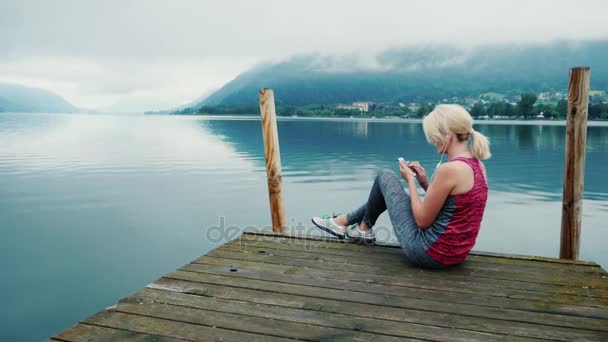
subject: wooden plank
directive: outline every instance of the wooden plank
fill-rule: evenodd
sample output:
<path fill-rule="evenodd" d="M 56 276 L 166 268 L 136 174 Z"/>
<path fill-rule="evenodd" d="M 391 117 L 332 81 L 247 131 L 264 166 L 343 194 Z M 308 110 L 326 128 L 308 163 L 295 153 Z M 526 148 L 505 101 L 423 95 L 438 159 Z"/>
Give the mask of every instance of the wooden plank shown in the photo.
<path fill-rule="evenodd" d="M 240 314 L 228 313 L 217 305 L 212 305 L 213 309 L 203 309 L 190 305 L 172 305 L 155 301 L 139 300 L 139 298 L 131 298 L 122 301 L 111 310 L 124 313 L 171 320 L 200 325 L 205 325 L 237 331 L 250 332 L 267 336 L 283 337 L 311 341 L 335 340 L 350 341 L 412 341 L 414 339 L 391 336 L 384 334 L 372 334 L 354 329 L 345 329 L 287 321 L 281 318 L 273 319 L 255 316 L 255 312 Z"/>
<path fill-rule="evenodd" d="M 289 294 L 239 287 L 225 286 L 212 283 L 204 283 L 162 278 L 147 286 L 151 288 L 200 296 L 219 298 L 288 307 L 321 312 L 331 317 L 335 314 L 342 314 L 347 316 L 371 318 L 385 321 L 389 323 L 404 322 L 467 330 L 526 337 L 567 341 L 578 340 L 601 340 L 606 338 L 606 332 L 600 332 L 552 326 L 539 325 L 525 322 L 504 321 L 500 319 L 493 319 L 465 316 L 404 308 L 399 308 L 363 303 L 312 297 L 299 294 Z"/>
<path fill-rule="evenodd" d="M 318 278 L 313 278 L 304 269 L 296 274 L 286 274 L 272 270 L 272 268 L 238 268 L 238 272 L 231 272 L 237 265 L 229 263 L 223 267 L 218 267 L 196 264 L 185 265 L 181 270 L 192 272 L 222 275 L 233 277 L 281 282 L 287 284 L 296 284 L 352 291 L 356 295 L 363 293 L 383 294 L 389 296 L 424 299 L 431 301 L 457 303 L 476 305 L 499 308 L 505 308 L 535 312 L 539 312 L 597 318 L 608 319 L 608 307 L 598 307 L 574 305 L 543 301 L 497 297 L 479 294 L 459 293 L 429 289 L 389 286 L 383 284 L 354 282 L 349 280 L 341 280 Z"/>
<path fill-rule="evenodd" d="M 247 260 L 259 261 L 272 264 L 278 264 L 326 269 L 340 269 L 344 271 L 383 275 L 405 275 L 415 272 L 422 274 L 439 273 L 444 277 L 449 277 L 453 275 L 481 278 L 487 278 L 522 281 L 540 284 L 551 284 L 565 286 L 584 287 L 593 289 L 597 288 L 608 290 L 608 280 L 598 276 L 581 277 L 577 275 L 562 275 L 554 276 L 543 274 L 528 273 L 513 271 L 504 271 L 482 270 L 460 267 L 458 266 L 451 268 L 440 270 L 425 270 L 411 266 L 403 256 L 397 260 L 402 264 L 398 267 L 389 265 L 381 268 L 374 268 L 362 265 L 339 263 L 327 261 L 321 262 L 314 260 L 293 259 L 267 254 L 255 254 L 251 253 L 245 254 L 238 251 L 225 250 L 220 248 L 209 252 L 208 255 L 218 257 L 236 259 L 240 259 L 247 258 Z"/>
<path fill-rule="evenodd" d="M 263 238 L 245 238 L 241 239 L 237 239 L 222 246 L 241 246 L 245 247 L 250 246 L 273 246 L 273 248 L 283 248 L 293 250 L 303 250 L 310 251 L 314 249 L 317 253 L 341 255 L 351 256 L 355 257 L 360 256 L 362 251 L 366 253 L 366 259 L 387 259 L 394 260 L 396 254 L 402 254 L 402 252 L 393 248 L 370 248 L 355 244 L 338 244 L 336 248 L 332 248 L 325 243 L 320 243 L 314 240 L 311 242 L 305 239 L 275 238 L 269 241 Z M 547 262 L 540 260 L 529 260 L 499 257 L 476 255 L 469 255 L 466 262 L 479 262 L 504 265 L 510 265 L 518 267 L 523 267 L 565 270 L 577 272 L 587 272 L 606 273 L 599 265 L 581 265 L 569 263 L 559 263 Z"/>
<path fill-rule="evenodd" d="M 581 226 L 582 222 L 582 207 L 584 187 L 584 174 L 586 150 L 587 121 L 590 86 L 590 67 L 578 67 L 570 69 L 568 95 L 568 107 L 566 131 L 564 178 L 561 228 L 560 251 L 560 258 L 569 259 L 578 259 L 579 255 Z"/>
<path fill-rule="evenodd" d="M 307 268 L 298 268 L 282 265 L 274 265 L 270 267 L 263 263 L 244 260 L 238 260 L 207 257 L 199 259 L 200 263 L 192 263 L 179 269 L 185 271 L 218 274 L 247 277 L 252 276 L 261 279 L 279 279 L 285 282 L 296 282 L 302 280 L 302 284 L 314 284 L 318 279 L 341 286 L 345 289 L 354 289 L 358 291 L 376 293 L 393 293 L 397 295 L 469 303 L 477 303 L 481 302 L 488 306 L 519 308 L 528 307 L 532 310 L 537 310 L 541 308 L 545 311 L 555 310 L 560 313 L 567 312 L 574 314 L 580 311 L 588 314 L 593 317 L 608 317 L 608 299 L 527 291 L 506 290 L 464 282 L 457 284 L 442 279 L 436 280 L 413 277 L 403 280 L 399 277 L 392 277 L 386 280 L 379 277 L 346 272 Z M 239 272 L 230 272 L 235 268 Z"/>
<path fill-rule="evenodd" d="M 326 237 L 306 236 L 287 233 L 279 234 L 263 231 L 246 231 L 238 238 L 243 239 L 268 239 L 265 241 L 271 241 L 277 238 L 288 239 L 296 243 L 306 241 L 303 243 L 314 242 L 330 244 L 328 247 L 343 248 L 364 248 L 371 247 L 391 253 L 401 254 L 400 245 L 393 243 L 376 242 L 374 245 L 362 245 L 354 243 L 348 240 L 342 240 L 335 238 Z M 498 253 L 486 251 L 474 251 L 469 254 L 479 256 L 486 256 L 500 258 L 520 260 L 537 261 L 564 264 L 569 264 L 585 266 L 600 266 L 596 263 L 591 261 L 561 259 L 538 256 L 534 256 L 505 253 Z"/>
<path fill-rule="evenodd" d="M 141 341 L 174 342 L 187 341 L 180 339 L 176 339 L 162 336 L 145 334 L 134 332 L 84 324 L 79 324 L 63 332 L 51 339 L 53 341 L 76 342 L 103 341 L 133 341 L 131 342 Z"/>
<path fill-rule="evenodd" d="M 177 271 L 166 276 L 165 278 L 210 284 L 220 284 L 226 286 L 255 289 L 288 294 L 299 294 L 311 297 L 357 302 L 402 308 L 414 309 L 444 313 L 459 314 L 464 316 L 500 319 L 508 321 L 524 322 L 601 331 L 608 331 L 608 325 L 606 320 L 586 317 L 579 317 L 527 311 L 480 306 L 476 305 L 446 302 L 440 302 L 422 299 L 401 297 L 361 292 L 353 293 L 341 289 L 307 286 L 260 280 L 181 271 Z"/>
<path fill-rule="evenodd" d="M 503 340 L 506 335 L 500 334 L 481 333 L 474 331 L 401 322 L 397 322 L 371 318 L 353 316 L 336 313 L 330 314 L 324 311 L 257 303 L 243 300 L 243 296 L 235 299 L 224 299 L 208 295 L 199 296 L 177 292 L 147 288 L 131 296 L 133 302 L 142 303 L 163 303 L 209 310 L 256 316 L 271 319 L 344 329 L 350 331 L 359 331 L 384 335 L 442 341 L 488 341 Z M 275 324 L 282 329 L 288 328 L 279 323 Z"/>
<path fill-rule="evenodd" d="M 153 335 L 155 335 L 192 341 L 233 341 L 237 342 L 250 341 L 293 341 L 293 339 L 289 339 L 272 336 L 230 330 L 195 324 L 188 323 L 167 319 L 160 319 L 156 318 L 124 313 L 111 310 L 106 310 L 88 318 L 83 322 L 87 324 Z"/>
<path fill-rule="evenodd" d="M 365 245 L 353 243 L 347 243 L 337 239 L 329 239 L 321 240 L 304 238 L 300 239 L 288 236 L 273 236 L 248 234 L 242 236 L 239 240 L 238 238 L 226 245 L 239 245 L 258 242 L 275 243 L 279 243 L 298 246 L 302 246 L 305 248 L 316 248 L 314 247 L 324 248 L 329 251 L 363 251 L 370 255 L 379 257 L 384 256 L 389 257 L 389 255 L 403 255 L 401 248 L 390 248 L 383 246 L 369 245 Z M 540 260 L 536 260 L 537 257 L 531 257 L 528 259 L 521 259 L 509 258 L 498 256 L 495 257 L 472 255 L 487 261 L 501 259 L 503 263 L 511 261 L 516 262 L 525 261 L 526 264 L 534 263 L 538 266 L 545 265 L 550 265 L 554 267 L 569 267 L 572 269 L 576 269 L 607 274 L 599 265 L 592 263 L 569 260 L 554 259 L 548 258 L 552 261 L 544 261 L 545 257 Z"/>
<path fill-rule="evenodd" d="M 478 277 L 461 276 L 452 274 L 447 277 L 443 271 L 422 270 L 414 267 L 413 272 L 401 273 L 399 278 L 406 279 L 407 277 L 424 278 L 429 278 L 429 280 L 448 280 L 457 285 L 462 282 L 488 285 L 506 289 L 518 289 L 530 291 L 536 291 L 585 296 L 608 298 L 608 290 L 597 289 L 589 286 L 568 286 L 548 284 L 539 284 L 515 280 L 497 279 Z M 333 254 L 336 252 L 353 252 L 339 249 L 313 248 L 315 249 L 305 249 L 316 254 L 315 258 L 329 250 Z M 361 258 L 361 252 L 354 252 L 354 255 L 350 255 L 349 262 L 352 257 Z M 409 264 L 405 263 L 403 268 L 411 267 Z M 372 257 L 367 257 L 370 253 L 366 253 L 366 259 L 372 259 Z M 276 247 L 284 247 L 277 243 Z M 293 248 L 299 248 L 294 245 Z"/>
<path fill-rule="evenodd" d="M 548 301 L 555 297 L 562 298 L 557 302 L 570 303 L 577 301 L 596 304 L 590 306 L 604 303 L 605 297 L 584 296 L 572 291 L 564 291 L 578 288 L 560 286 L 546 285 L 540 285 L 532 283 L 520 283 L 529 286 L 524 289 L 514 287 L 502 286 L 502 282 L 490 279 L 490 282 L 481 282 L 464 279 L 456 280 L 452 276 L 449 280 L 441 277 L 431 277 L 411 275 L 406 276 L 380 275 L 366 274 L 337 270 L 330 270 L 307 268 L 305 273 L 320 278 L 356 281 L 364 283 L 375 283 L 393 286 L 416 287 L 466 293 L 484 293 L 502 297 L 527 299 L 539 298 Z M 223 265 L 228 261 L 235 266 L 244 268 L 253 267 L 259 262 L 246 260 L 228 259 L 209 257 L 200 260 L 196 264 Z M 285 265 L 276 265 L 272 266 L 286 275 L 293 274 L 301 274 L 302 268 Z M 555 289 L 545 290 L 548 286 L 553 286 Z M 598 303 L 596 299 L 602 299 Z"/>
<path fill-rule="evenodd" d="M 219 247 L 218 249 L 223 250 L 243 251 L 248 253 L 271 254 L 284 256 L 287 255 L 294 258 L 310 258 L 313 252 L 316 259 L 330 261 L 361 265 L 373 266 L 384 265 L 397 265 L 398 267 L 417 268 L 409 263 L 404 263 L 405 256 L 391 254 L 375 253 L 364 251 L 352 251 L 338 250 L 343 253 L 332 253 L 332 249 L 322 248 L 303 248 L 300 246 L 290 244 L 263 242 L 247 242 L 243 241 L 242 243 L 232 242 Z M 545 274 L 551 276 L 558 276 L 562 275 L 567 276 L 597 277 L 602 279 L 607 273 L 598 267 L 585 267 L 585 270 L 572 270 L 572 265 L 563 265 L 544 263 L 553 266 L 548 268 L 529 264 L 519 265 L 508 263 L 479 262 L 467 260 L 463 264 L 454 267 L 469 269 L 517 272 L 521 272 L 535 274 Z M 499 260 L 508 260 L 506 259 L 501 259 L 495 258 Z M 573 267 L 580 269 L 581 267 Z"/>
<path fill-rule="evenodd" d="M 600 267 L 600 265 L 595 262 L 591 261 L 577 260 L 573 260 L 554 258 L 539 256 L 535 256 L 518 254 L 502 253 L 498 253 L 486 251 L 472 251 L 470 255 L 485 256 L 489 256 L 491 257 L 502 258 L 520 260 L 538 261 L 551 263 L 566 264 L 576 265 L 583 266 L 591 266 Z"/>

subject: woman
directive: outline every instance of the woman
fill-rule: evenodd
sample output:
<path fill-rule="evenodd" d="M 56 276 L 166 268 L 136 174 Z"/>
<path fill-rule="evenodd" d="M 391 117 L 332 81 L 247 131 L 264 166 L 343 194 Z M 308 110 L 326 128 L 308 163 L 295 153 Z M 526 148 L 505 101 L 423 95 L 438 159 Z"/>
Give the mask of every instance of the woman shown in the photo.
<path fill-rule="evenodd" d="M 438 105 L 423 121 L 423 127 L 427 140 L 436 147 L 441 158 L 430 183 L 424 169 L 418 162 L 407 163 L 403 160 L 399 161 L 400 173 L 408 184 L 409 194 L 405 192 L 399 179 L 393 171 L 383 170 L 377 175 L 366 203 L 349 214 L 330 217 L 316 217 L 311 220 L 318 227 L 340 238 L 348 237 L 360 241 L 371 242 L 375 240 L 372 229 L 379 215 L 387 210 L 396 235 L 403 252 L 412 263 L 421 267 L 440 268 L 460 263 L 465 259 L 475 243 L 483 216 L 487 198 L 487 178 L 484 165 L 480 160 L 491 157 L 488 138 L 472 129 L 473 121 L 469 113 L 460 105 Z M 416 178 L 427 193 L 422 201 L 417 191 Z M 442 156 L 447 153 L 449 161 L 441 165 Z M 469 148 L 469 137 L 472 141 Z"/>

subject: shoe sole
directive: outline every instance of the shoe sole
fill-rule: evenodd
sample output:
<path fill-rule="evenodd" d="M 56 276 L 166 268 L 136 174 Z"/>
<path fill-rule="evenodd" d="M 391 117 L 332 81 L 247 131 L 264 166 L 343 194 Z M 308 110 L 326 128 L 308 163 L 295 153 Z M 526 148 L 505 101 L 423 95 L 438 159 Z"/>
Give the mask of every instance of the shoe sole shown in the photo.
<path fill-rule="evenodd" d="M 344 239 L 345 237 L 345 235 L 340 235 L 333 231 L 327 228 L 317 224 L 312 218 L 311 221 L 316 227 L 317 227 L 322 230 L 339 238 L 340 239 Z"/>
<path fill-rule="evenodd" d="M 349 236 L 347 232 L 346 235 L 348 238 L 348 239 L 353 241 L 357 243 L 370 244 L 374 244 L 376 240 L 375 238 L 369 239 L 364 238 L 360 237 Z"/>

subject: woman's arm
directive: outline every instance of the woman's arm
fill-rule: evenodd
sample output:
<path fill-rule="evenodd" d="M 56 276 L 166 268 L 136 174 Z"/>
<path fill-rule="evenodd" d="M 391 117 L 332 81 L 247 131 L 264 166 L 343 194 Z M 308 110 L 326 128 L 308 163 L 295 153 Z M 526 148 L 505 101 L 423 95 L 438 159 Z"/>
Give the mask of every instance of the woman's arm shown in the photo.
<path fill-rule="evenodd" d="M 429 184 L 428 178 L 426 174 L 425 170 L 418 161 L 414 161 L 408 164 L 408 166 L 417 174 L 416 179 L 420 185 L 425 191 L 425 192 L 428 190 Z"/>
<path fill-rule="evenodd" d="M 456 169 L 449 162 L 440 166 L 436 173 L 435 178 L 428 188 L 424 201 L 421 200 L 416 187 L 415 181 L 408 181 L 408 186 L 410 194 L 412 209 L 416 223 L 420 228 L 428 228 L 434 221 L 446 201 L 447 197 L 456 185 Z"/>

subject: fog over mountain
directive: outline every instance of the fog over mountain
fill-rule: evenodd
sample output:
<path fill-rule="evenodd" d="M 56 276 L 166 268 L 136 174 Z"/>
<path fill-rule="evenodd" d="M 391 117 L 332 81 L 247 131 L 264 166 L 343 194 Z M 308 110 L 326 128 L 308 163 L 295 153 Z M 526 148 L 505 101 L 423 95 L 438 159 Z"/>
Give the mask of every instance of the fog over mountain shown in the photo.
<path fill-rule="evenodd" d="M 458 1 L 436 0 L 378 0 L 374 1 L 322 0 L 291 1 L 267 0 L 262 5 L 248 0 L 215 1 L 207 0 L 164 1 L 160 0 L 101 0 L 85 1 L 57 0 L 0 1 L 0 83 L 11 83 L 46 89 L 58 94 L 77 106 L 102 111 L 132 112 L 168 110 L 193 101 L 204 93 L 221 87 L 244 71 L 260 63 L 285 64 L 282 68 L 296 67 L 301 74 L 307 69 L 296 64 L 309 65 L 314 71 L 301 80 L 293 75 L 278 83 L 265 82 L 270 85 L 300 82 L 305 87 L 319 86 L 319 79 L 336 84 L 354 93 L 334 100 L 359 98 L 359 91 L 349 89 L 360 74 L 340 80 L 326 79 L 330 73 L 366 70 L 377 74 L 428 68 L 428 63 L 446 68 L 453 64 L 478 67 L 468 54 L 479 53 L 474 46 L 516 44 L 535 44 L 559 41 L 584 41 L 608 38 L 606 20 L 607 4 L 605 0 L 517 0 L 503 1 L 466 0 Z M 403 89 L 403 79 L 384 75 L 378 79 L 381 88 Z M 308 91 L 297 89 L 304 97 L 302 102 L 318 102 L 322 94 L 306 95 Z M 277 88 L 277 94 L 291 100 L 295 88 Z M 543 66 L 561 58 L 560 53 L 547 56 L 539 63 Z M 276 69 L 265 74 L 262 67 L 254 70 L 273 82 Z M 397 91 L 384 89 L 378 98 L 393 98 Z M 232 98 L 239 101 L 238 96 L 220 92 L 216 98 Z M 367 94 L 372 82 L 366 79 L 361 85 Z M 246 82 L 232 88 L 248 87 Z M 409 58 L 401 50 L 412 52 Z"/>
<path fill-rule="evenodd" d="M 80 110 L 60 96 L 47 90 L 14 84 L 0 83 L 0 112 L 54 112 L 71 113 Z"/>
<path fill-rule="evenodd" d="M 376 54 L 356 53 L 341 55 L 308 54 L 295 56 L 280 62 L 260 64 L 242 73 L 196 106 L 253 103 L 257 101 L 257 93 L 260 88 L 267 87 L 273 88 L 278 102 L 289 105 L 348 103 L 355 101 L 398 102 L 417 101 L 436 101 L 444 98 L 474 96 L 487 92 L 496 92 L 506 94 L 517 94 L 521 92 L 566 91 L 569 68 L 581 65 L 591 66 L 592 72 L 591 83 L 593 89 L 608 90 L 608 40 L 592 40 L 588 41 L 564 41 L 530 44 L 499 44 L 462 48 L 445 45 L 420 46 L 388 49 Z"/>

